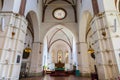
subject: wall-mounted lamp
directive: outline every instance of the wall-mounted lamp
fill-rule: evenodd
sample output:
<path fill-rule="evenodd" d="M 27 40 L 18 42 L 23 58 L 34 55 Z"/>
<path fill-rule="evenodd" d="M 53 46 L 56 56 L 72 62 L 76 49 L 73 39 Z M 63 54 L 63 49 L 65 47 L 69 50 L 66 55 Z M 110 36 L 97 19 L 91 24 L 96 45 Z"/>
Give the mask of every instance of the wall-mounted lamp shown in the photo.
<path fill-rule="evenodd" d="M 12 39 L 15 35 L 15 28 L 17 27 L 13 26 L 13 30 L 11 34 L 12 34 Z"/>
<path fill-rule="evenodd" d="M 112 66 L 112 60 L 108 60 L 109 67 L 110 66 Z"/>
<path fill-rule="evenodd" d="M 29 46 L 29 45 L 28 43 L 28 47 L 25 48 L 23 52 L 23 59 L 27 59 L 32 51 L 30 47 Z"/>
<path fill-rule="evenodd" d="M 27 48 L 25 48 L 25 52 L 27 53 L 31 53 L 32 49 L 31 51 L 31 48 L 29 48 L 29 43 Z"/>
<path fill-rule="evenodd" d="M 0 20 L 0 31 L 4 31 L 5 26 L 5 22 L 4 17 L 1 17 Z"/>
<path fill-rule="evenodd" d="M 43 43 L 41 41 L 40 43 L 40 47 L 39 54 L 41 54 L 42 48 Z"/>
<path fill-rule="evenodd" d="M 94 59 L 95 59 L 94 50 L 91 46 L 90 44 L 89 46 L 88 53 L 92 55 L 90 56 Z"/>
<path fill-rule="evenodd" d="M 14 37 L 15 33 L 16 32 L 12 32 L 12 39 Z"/>
<path fill-rule="evenodd" d="M 106 32 L 104 31 L 103 30 L 102 35 L 105 37 L 106 36 Z"/>
<path fill-rule="evenodd" d="M 93 50 L 90 44 L 89 46 L 88 53 L 90 54 L 94 53 L 94 48 Z"/>

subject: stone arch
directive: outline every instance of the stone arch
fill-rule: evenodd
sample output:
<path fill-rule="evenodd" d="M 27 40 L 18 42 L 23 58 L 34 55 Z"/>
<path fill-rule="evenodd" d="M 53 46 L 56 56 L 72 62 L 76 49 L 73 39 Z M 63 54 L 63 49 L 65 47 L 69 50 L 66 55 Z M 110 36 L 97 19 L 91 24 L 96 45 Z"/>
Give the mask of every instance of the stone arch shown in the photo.
<path fill-rule="evenodd" d="M 78 62 L 80 66 L 78 66 L 78 67 L 81 72 L 81 74 L 84 74 L 82 75 L 86 74 L 90 74 L 91 73 L 91 69 L 89 65 L 90 63 L 89 56 L 90 58 L 90 56 L 87 51 L 88 51 L 88 46 L 87 37 L 89 33 L 91 27 L 90 24 L 91 21 L 93 16 L 92 17 L 92 12 L 91 14 L 89 10 L 84 10 L 81 14 L 80 20 L 79 23 L 80 21 L 79 28 L 79 33 L 80 37 L 79 35 L 79 40 L 80 44 L 79 42 L 79 48 L 80 56 L 78 56 L 80 60 L 78 61 L 80 62 Z M 84 59 L 83 57 L 84 55 Z M 84 60 L 85 59 L 87 60 Z M 83 63 L 85 64 L 82 64 Z"/>
<path fill-rule="evenodd" d="M 63 50 L 63 52 L 64 52 L 68 51 L 70 54 L 69 59 L 70 57 L 69 61 L 70 63 L 70 59 L 73 58 L 71 61 L 71 64 L 76 64 L 77 66 L 77 57 L 76 53 L 77 53 L 76 45 L 76 41 L 75 37 L 71 31 L 69 29 L 62 25 L 54 25 L 56 26 L 52 26 L 54 27 L 50 29 L 46 34 L 44 38 L 43 44 L 44 42 L 43 48 L 44 52 L 43 50 L 43 65 L 47 65 L 47 60 L 46 58 L 49 58 L 50 60 L 49 55 L 52 56 L 50 54 L 52 50 L 56 50 L 55 52 L 56 54 L 57 50 Z M 45 58 L 46 60 L 44 60 L 44 56 L 47 56 Z M 56 46 L 57 45 L 59 46 Z"/>
<path fill-rule="evenodd" d="M 14 6 L 15 0 L 2 0 L 4 1 L 3 5 L 3 9 L 1 10 L 6 11 L 12 11 Z M 9 8 L 8 6 L 9 4 Z"/>
<path fill-rule="evenodd" d="M 120 13 L 120 0 L 118 2 L 118 9 Z"/>
<path fill-rule="evenodd" d="M 73 34 L 70 30 L 63 25 L 54 25 L 54 27 L 49 30 L 48 31 L 45 36 L 45 37 L 51 33 L 49 32 L 53 32 L 53 35 L 52 35 L 50 39 L 51 45 L 57 41 L 61 40 L 62 41 L 66 43 L 68 45 L 69 45 L 69 46 L 71 50 L 71 46 L 70 45 L 72 45 L 68 43 L 70 42 L 69 36 L 72 35 L 70 36 L 75 36 Z M 62 39 L 58 39 L 53 41 L 54 42 L 51 41 L 56 34 L 60 32 L 64 33 L 62 34 L 65 35 L 66 38 L 69 42 L 65 41 L 67 40 Z M 56 29 L 57 26 L 58 30 L 57 29 L 54 33 L 53 31 Z M 74 37 L 75 41 L 76 41 L 75 37 Z M 68 34 L 69 32 L 69 35 Z M 44 39 L 45 39 L 45 38 L 44 37 Z"/>
<path fill-rule="evenodd" d="M 119 0 L 114 0 L 115 6 L 117 6 L 117 1 Z"/>
<path fill-rule="evenodd" d="M 48 6 L 49 5 L 45 5 L 45 4 L 49 4 L 56 3 L 58 1 L 56 0 L 53 0 L 49 1 L 47 3 L 47 0 L 43 6 L 43 11 L 42 22 L 46 21 L 45 20 L 45 17 Z M 73 3 L 71 1 L 67 0 L 61 0 L 61 2 L 69 4 L 71 8 L 73 11 L 75 17 L 74 18 L 75 22 L 77 22 L 77 18 L 75 6 L 73 5 L 71 5 L 75 2 L 73 0 Z M 61 7 L 62 9 L 62 6 L 58 6 L 60 7 L 55 7 L 57 8 Z M 64 6 L 64 8 L 65 8 L 65 7 Z M 49 10 L 49 9 L 48 8 L 48 10 Z"/>
<path fill-rule="evenodd" d="M 72 32 L 73 31 L 71 31 L 67 28 L 65 27 L 67 26 L 60 24 L 56 24 L 58 25 L 53 25 L 53 28 L 50 28 L 46 34 L 46 35 L 50 33 L 49 32 L 55 29 L 55 27 L 67 29 L 68 32 L 71 32 L 69 33 L 73 35 L 71 36 L 74 36 Z"/>
<path fill-rule="evenodd" d="M 80 42 L 86 42 L 87 36 L 88 33 L 90 29 L 90 24 L 89 26 L 91 19 L 92 21 L 92 16 L 90 12 L 88 11 L 84 11 L 82 15 L 82 17 L 80 21 L 80 30 L 79 28 L 80 32 L 80 35 L 82 32 L 82 36 L 81 34 L 79 40 L 80 38 Z"/>
<path fill-rule="evenodd" d="M 33 29 L 34 42 L 39 42 L 40 38 L 39 37 L 39 32 L 38 19 L 37 14 L 33 11 L 29 11 L 26 16 L 29 16 L 30 18 L 30 19 Z"/>
<path fill-rule="evenodd" d="M 117 11 L 120 12 L 120 0 L 115 0 L 114 3 L 116 4 L 114 4 L 116 8 Z"/>
<path fill-rule="evenodd" d="M 0 0 L 0 10 L 2 10 L 4 2 L 4 0 Z"/>
<path fill-rule="evenodd" d="M 36 66 L 37 62 L 35 63 L 34 61 L 36 57 L 35 58 L 35 56 L 39 54 L 40 44 L 40 38 L 39 34 L 40 36 L 39 32 L 38 19 L 36 12 L 35 12 L 31 10 L 31 11 L 28 12 L 26 16 L 26 18 L 28 22 L 28 27 L 27 28 L 29 29 L 30 33 L 32 33 L 33 40 L 31 41 L 34 41 L 30 44 L 33 46 L 30 47 L 32 51 L 30 55 L 30 61 L 29 65 L 30 63 L 29 68 L 29 69 L 28 73 L 29 71 L 28 75 L 32 74 L 33 72 L 34 74 L 35 69 L 36 71 L 37 65 L 36 68 L 33 68 L 35 64 Z M 38 56 L 37 56 L 38 59 L 40 57 Z M 29 24 L 29 23 L 30 23 L 31 24 Z M 29 26 L 30 25 L 30 28 Z"/>

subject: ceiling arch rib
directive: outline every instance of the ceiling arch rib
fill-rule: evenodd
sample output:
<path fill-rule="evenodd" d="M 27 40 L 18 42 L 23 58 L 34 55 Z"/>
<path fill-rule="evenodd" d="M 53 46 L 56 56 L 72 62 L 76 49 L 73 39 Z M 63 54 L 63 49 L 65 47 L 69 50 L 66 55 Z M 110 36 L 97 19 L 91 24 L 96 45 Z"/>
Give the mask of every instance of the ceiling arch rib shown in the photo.
<path fill-rule="evenodd" d="M 57 25 L 53 26 L 54 27 L 47 32 L 45 38 L 44 36 L 44 40 L 46 43 L 46 47 L 48 52 L 54 49 L 57 50 L 59 49 L 68 50 L 71 52 L 73 52 L 72 49 L 74 44 L 75 38 L 74 34 L 67 28 L 63 25 L 59 25 L 61 24 Z"/>
<path fill-rule="evenodd" d="M 50 39 L 49 43 L 48 47 L 49 46 L 56 33 L 60 31 L 60 30 L 63 28 L 59 29 L 56 31 L 54 33 Z"/>
<path fill-rule="evenodd" d="M 62 39 L 58 39 L 54 41 L 53 41 L 48 48 L 48 52 L 49 51 L 51 47 L 54 43 L 58 41 L 62 41 L 66 43 L 70 48 L 70 49 L 72 53 L 72 45 L 71 45 L 66 41 Z"/>
<path fill-rule="evenodd" d="M 57 36 L 57 33 L 61 31 L 65 36 L 67 38 L 69 46 L 70 45 L 72 45 L 71 41 L 70 40 L 70 39 L 66 33 L 62 30 L 64 28 L 62 28 L 58 29 L 58 30 L 54 32 L 48 43 L 49 48 L 50 47 L 53 39 L 53 43 L 54 42 L 53 38 L 54 38 L 56 34 Z"/>
<path fill-rule="evenodd" d="M 70 39 L 66 33 L 62 30 L 61 30 L 67 38 L 68 40 L 70 45 L 72 45 L 72 42 L 71 44 Z"/>
<path fill-rule="evenodd" d="M 32 21 L 30 13 L 28 13 L 28 16 L 27 14 L 26 18 L 28 22 L 28 27 L 27 27 L 30 31 L 32 35 L 33 39 L 34 42 L 34 33 Z"/>
<path fill-rule="evenodd" d="M 77 4 L 77 0 L 42 0 L 44 5 L 46 5 L 50 4 L 55 1 L 64 1 L 72 5 L 76 5 Z"/>

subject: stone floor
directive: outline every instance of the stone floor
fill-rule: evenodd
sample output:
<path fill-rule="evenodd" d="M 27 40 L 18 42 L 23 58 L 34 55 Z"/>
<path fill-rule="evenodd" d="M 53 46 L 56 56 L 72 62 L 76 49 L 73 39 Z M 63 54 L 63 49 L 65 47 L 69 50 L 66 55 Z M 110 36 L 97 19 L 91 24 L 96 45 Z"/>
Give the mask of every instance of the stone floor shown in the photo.
<path fill-rule="evenodd" d="M 92 80 L 89 78 L 77 77 L 73 76 L 65 77 L 52 77 L 48 75 L 44 76 L 46 77 L 39 77 L 29 78 L 19 79 L 22 80 Z"/>

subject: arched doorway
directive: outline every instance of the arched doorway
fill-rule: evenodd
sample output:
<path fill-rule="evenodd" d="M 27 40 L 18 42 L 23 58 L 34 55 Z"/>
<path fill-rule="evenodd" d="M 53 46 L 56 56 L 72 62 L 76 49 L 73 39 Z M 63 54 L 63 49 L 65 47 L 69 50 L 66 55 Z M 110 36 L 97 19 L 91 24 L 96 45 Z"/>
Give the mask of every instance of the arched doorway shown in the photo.
<path fill-rule="evenodd" d="M 76 41 L 75 37 L 70 30 L 68 30 L 65 26 L 61 25 L 57 25 L 55 26 L 51 29 L 49 30 L 44 38 L 43 57 L 43 65 L 45 69 L 45 70 L 49 70 L 48 69 L 52 71 L 53 70 L 55 70 L 55 64 L 59 62 L 61 62 L 65 64 L 65 70 L 71 70 L 73 69 L 73 65 L 77 66 L 77 56 Z"/>

